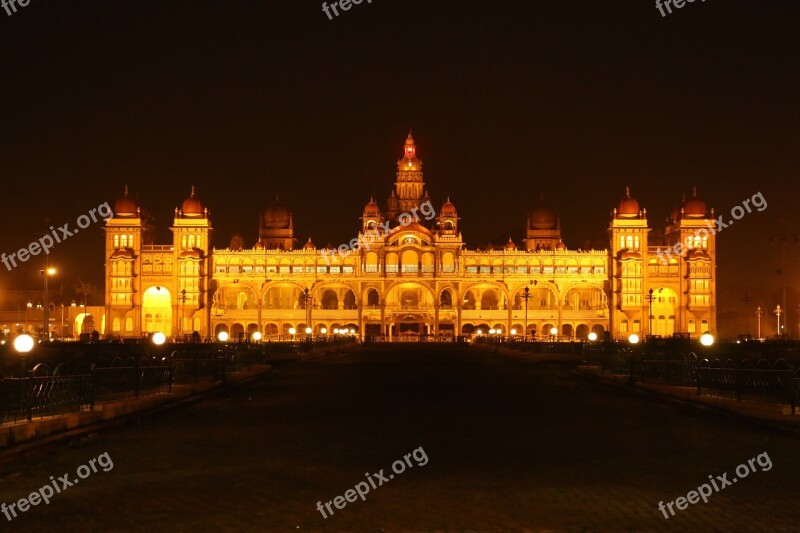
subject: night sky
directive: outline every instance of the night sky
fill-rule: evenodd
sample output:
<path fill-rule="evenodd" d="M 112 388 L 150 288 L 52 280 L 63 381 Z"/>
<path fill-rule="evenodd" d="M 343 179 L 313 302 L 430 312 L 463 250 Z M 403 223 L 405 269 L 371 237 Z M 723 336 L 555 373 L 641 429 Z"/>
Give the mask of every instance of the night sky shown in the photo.
<path fill-rule="evenodd" d="M 361 210 L 372 194 L 383 204 L 391 189 L 405 136 L 413 129 L 430 194 L 438 207 L 448 194 L 460 213 L 464 238 L 473 247 L 521 234 L 527 213 L 542 193 L 561 214 L 564 239 L 570 248 L 581 248 L 587 239 L 605 240 L 610 212 L 629 185 L 656 229 L 694 184 L 703 198 L 721 214 L 761 191 L 769 208 L 745 216 L 718 236 L 719 317 L 722 332 L 735 333 L 745 293 L 766 306 L 780 303 L 780 279 L 776 272 L 780 248 L 769 243 L 770 234 L 799 232 L 796 198 L 800 132 L 800 3 L 791 0 L 693 2 L 663 18 L 651 1 L 522 1 L 366 0 L 329 21 L 317 0 L 256 1 L 36 0 L 9 17 L 0 9 L 2 104 L 0 251 L 10 253 L 28 244 L 47 224 L 62 225 L 106 201 L 113 205 L 125 185 L 156 218 L 160 241 L 167 243 L 173 211 L 193 186 L 212 212 L 215 246 L 226 247 L 234 231 L 241 231 L 249 247 L 256 241 L 259 212 L 278 195 L 295 213 L 296 237 L 321 245 L 346 243 L 358 231 Z M 59 282 L 103 281 L 102 232 L 98 223 L 55 248 L 50 256 L 61 272 Z M 0 267 L 0 288 L 39 286 L 38 266 L 30 262 L 11 273 Z M 786 250 L 790 285 L 796 287 L 800 247 L 793 244 Z M 798 300 L 791 288 L 789 323 L 798 324 Z"/>

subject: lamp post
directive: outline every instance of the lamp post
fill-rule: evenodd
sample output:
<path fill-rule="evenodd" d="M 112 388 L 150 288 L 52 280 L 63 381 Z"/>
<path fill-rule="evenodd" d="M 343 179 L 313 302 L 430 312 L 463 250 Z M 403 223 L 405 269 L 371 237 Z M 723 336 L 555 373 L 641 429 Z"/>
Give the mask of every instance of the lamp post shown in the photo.
<path fill-rule="evenodd" d="M 777 319 L 777 335 L 781 336 L 781 315 L 783 314 L 783 310 L 780 305 L 777 305 L 777 306 L 774 311 L 776 315 Z"/>
<path fill-rule="evenodd" d="M 653 314 L 652 309 L 654 296 L 653 295 L 654 291 L 651 287 L 645 297 L 649 304 L 649 316 L 648 314 L 649 322 L 649 326 L 648 333 L 651 337 L 653 335 L 652 324 L 653 318 Z"/>
<path fill-rule="evenodd" d="M 306 312 L 306 321 L 309 327 L 313 328 L 312 319 L 312 307 L 313 297 L 310 293 L 309 288 L 305 288 L 303 292 L 305 298 Z"/>
<path fill-rule="evenodd" d="M 526 286 L 523 291 L 523 295 L 521 296 L 525 301 L 525 322 L 524 337 L 525 341 L 527 340 L 528 328 L 528 301 L 531 296 L 529 287 Z"/>
<path fill-rule="evenodd" d="M 764 313 L 760 305 L 757 307 L 756 314 L 758 322 L 758 339 L 760 340 L 762 337 L 761 321 Z"/>
<path fill-rule="evenodd" d="M 25 320 L 25 330 L 26 334 L 28 330 L 28 310 L 32 308 L 33 306 L 32 302 L 28 301 L 26 305 Z"/>
<path fill-rule="evenodd" d="M 179 336 L 183 336 L 183 325 L 185 313 L 185 302 L 187 297 L 185 288 L 181 290 L 181 295 L 179 299 L 181 303 L 181 308 L 179 324 Z"/>

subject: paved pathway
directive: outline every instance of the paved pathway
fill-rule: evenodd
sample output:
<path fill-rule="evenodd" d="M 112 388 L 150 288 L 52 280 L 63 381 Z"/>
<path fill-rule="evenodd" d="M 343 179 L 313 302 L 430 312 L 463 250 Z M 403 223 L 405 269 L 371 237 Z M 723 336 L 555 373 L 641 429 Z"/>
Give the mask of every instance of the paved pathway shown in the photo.
<path fill-rule="evenodd" d="M 573 531 L 712 530 L 797 531 L 800 524 L 800 438 L 598 387 L 570 376 L 568 367 L 547 363 L 529 363 L 454 347 L 386 346 L 335 359 L 283 365 L 255 383 L 217 397 L 38 455 L 1 473 L 0 500 L 9 504 L 69 471 L 72 480 L 78 467 L 107 451 L 115 466 L 108 473 L 100 470 L 10 523 L 0 514 L 0 528 L 24 531 L 368 531 Z M 656 504 L 674 500 L 708 481 L 709 474 L 734 476 L 737 465 L 767 451 L 773 469 L 757 472 L 666 520 Z M 421 450 L 407 459 L 413 466 L 344 508 L 324 519 L 315 504 L 333 500 L 381 469 L 388 479 L 393 462 L 421 447 L 429 462 L 425 466 Z"/>

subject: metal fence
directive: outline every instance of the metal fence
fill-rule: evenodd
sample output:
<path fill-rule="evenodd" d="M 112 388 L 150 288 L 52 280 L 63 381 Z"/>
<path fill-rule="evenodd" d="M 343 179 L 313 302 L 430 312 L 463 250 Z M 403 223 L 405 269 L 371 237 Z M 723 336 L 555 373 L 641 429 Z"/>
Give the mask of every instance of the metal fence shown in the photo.
<path fill-rule="evenodd" d="M 751 400 L 789 404 L 795 414 L 800 398 L 800 369 L 793 368 L 786 360 L 781 359 L 771 364 L 763 359 L 756 362 L 746 359 L 736 362 L 730 359 L 723 363 L 718 359 L 711 361 L 707 359 L 699 360 L 694 353 L 682 354 L 594 354 L 586 359 L 586 365 L 599 367 L 605 373 L 628 376 L 630 382 L 646 382 L 695 387 L 699 395 L 733 398 L 737 400 Z"/>

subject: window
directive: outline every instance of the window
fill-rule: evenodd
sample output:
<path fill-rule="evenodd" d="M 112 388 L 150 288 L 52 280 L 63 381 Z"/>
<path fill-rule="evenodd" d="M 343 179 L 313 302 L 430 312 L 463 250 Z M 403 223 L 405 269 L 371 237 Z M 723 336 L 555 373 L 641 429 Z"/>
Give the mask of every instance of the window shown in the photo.
<path fill-rule="evenodd" d="M 378 270 L 378 265 L 376 264 L 366 264 L 368 265 L 364 265 L 364 271 L 368 273 L 376 273 L 380 270 Z"/>
<path fill-rule="evenodd" d="M 337 274 L 341 273 L 341 267 L 337 265 L 333 265 L 329 267 L 329 272 L 333 274 Z"/>
<path fill-rule="evenodd" d="M 354 266 L 352 265 L 346 265 L 342 266 L 342 272 L 346 274 L 353 274 L 354 272 Z"/>
<path fill-rule="evenodd" d="M 468 265 L 466 268 L 466 272 L 469 274 L 477 274 L 478 270 L 478 267 L 475 265 Z"/>
<path fill-rule="evenodd" d="M 319 274 L 324 274 L 328 272 L 327 267 L 322 265 L 320 265 L 316 267 L 316 272 Z"/>

